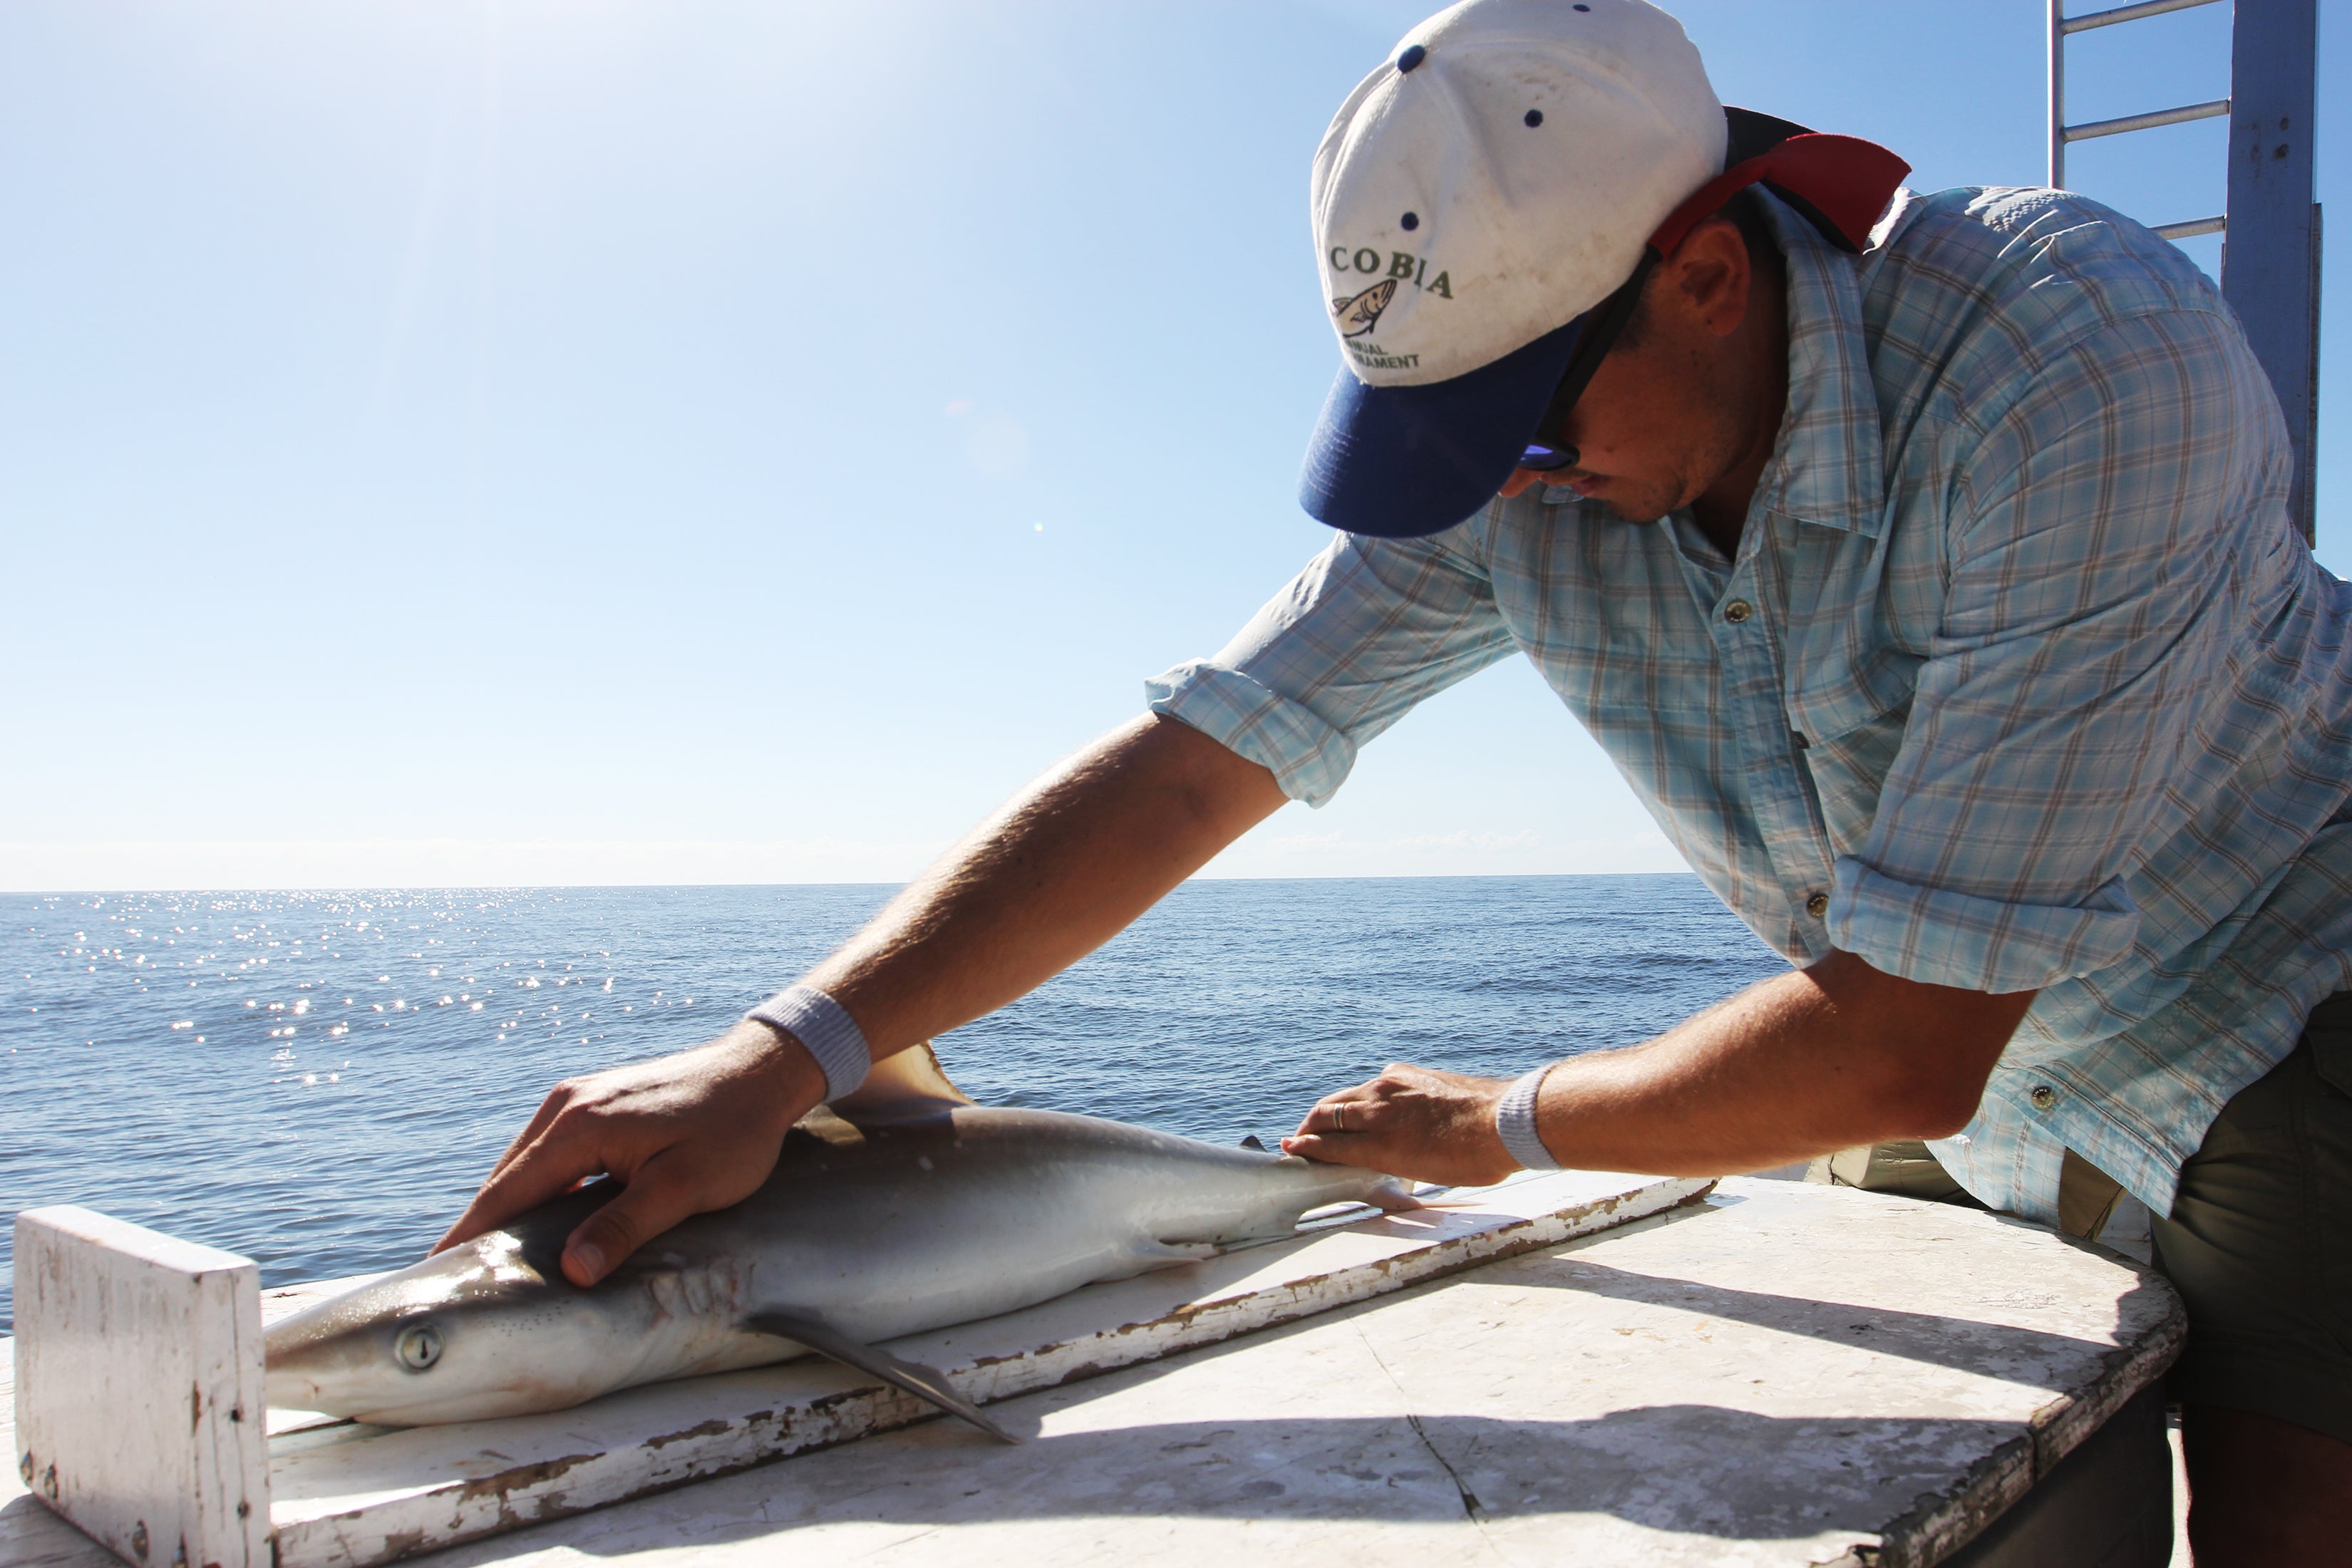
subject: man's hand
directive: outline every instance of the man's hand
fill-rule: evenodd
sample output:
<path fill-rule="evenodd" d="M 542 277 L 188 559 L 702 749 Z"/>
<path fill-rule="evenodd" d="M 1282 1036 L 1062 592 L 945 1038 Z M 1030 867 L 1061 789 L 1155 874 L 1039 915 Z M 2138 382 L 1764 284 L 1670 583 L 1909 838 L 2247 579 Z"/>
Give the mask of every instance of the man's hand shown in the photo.
<path fill-rule="evenodd" d="M 436 1253 L 490 1230 L 596 1175 L 610 1173 L 626 1188 L 579 1226 L 566 1242 L 562 1266 L 567 1278 L 583 1288 L 595 1283 L 644 1243 L 689 1216 L 740 1202 L 762 1184 L 774 1167 L 785 1131 L 824 1098 L 825 1079 L 804 1047 L 764 1026 L 746 1020 L 718 1039 L 693 1050 L 566 1080 L 552 1089 L 463 1215 L 434 1248 Z"/>
<path fill-rule="evenodd" d="M 2033 998 L 2033 992 L 1989 994 L 1900 979 L 1850 953 L 1835 952 L 1805 970 L 1762 983 L 1643 1045 L 1588 1054 L 1559 1062 L 1546 1078 L 1536 1109 L 1538 1134 L 1562 1164 L 1583 1168 L 1701 1177 L 1758 1170 L 1883 1139 L 1948 1137 L 1974 1116 L 1989 1076 Z M 1286 1152 L 1454 1184 L 1493 1182 L 1516 1168 L 1493 1124 L 1495 1106 L 1508 1086 L 1499 1081 L 1392 1064 L 1378 1079 L 1325 1098 L 1285 1142 Z"/>
<path fill-rule="evenodd" d="M 1360 1166 L 1407 1178 L 1454 1186 L 1489 1184 L 1518 1169 L 1496 1131 L 1495 1108 L 1509 1083 L 1393 1062 L 1378 1078 L 1327 1097 L 1309 1110 L 1295 1134 L 1282 1142 L 1285 1152 L 1319 1160 Z"/>

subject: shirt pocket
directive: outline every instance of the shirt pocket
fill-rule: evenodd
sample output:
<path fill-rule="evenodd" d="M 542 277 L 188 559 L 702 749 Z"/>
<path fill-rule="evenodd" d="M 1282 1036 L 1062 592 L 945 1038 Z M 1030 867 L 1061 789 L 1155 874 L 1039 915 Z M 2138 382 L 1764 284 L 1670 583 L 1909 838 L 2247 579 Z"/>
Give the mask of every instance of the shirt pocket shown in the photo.
<path fill-rule="evenodd" d="M 1867 839 L 1886 778 L 1899 752 L 1906 731 L 1918 658 L 1886 649 L 1856 666 L 1825 652 L 1807 658 L 1801 641 L 1791 651 L 1788 713 L 1794 743 L 1811 778 L 1832 857 L 1858 854 Z"/>

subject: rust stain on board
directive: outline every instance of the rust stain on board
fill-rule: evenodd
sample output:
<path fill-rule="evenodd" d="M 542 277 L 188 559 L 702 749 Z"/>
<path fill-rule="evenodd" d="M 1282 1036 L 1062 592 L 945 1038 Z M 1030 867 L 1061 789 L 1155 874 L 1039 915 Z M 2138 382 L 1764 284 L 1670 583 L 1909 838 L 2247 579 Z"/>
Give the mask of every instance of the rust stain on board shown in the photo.
<path fill-rule="evenodd" d="M 458 1506 L 485 1498 L 506 1499 L 517 1492 L 549 1484 L 567 1474 L 578 1466 L 606 1457 L 604 1451 L 570 1455 L 520 1466 L 487 1478 L 464 1482 L 455 1489 L 454 1500 Z"/>
<path fill-rule="evenodd" d="M 739 1422 L 727 1418 L 714 1418 L 676 1432 L 660 1435 L 645 1439 L 641 1446 L 646 1448 L 657 1450 L 677 1442 L 704 1437 L 722 1436 L 738 1427 Z"/>

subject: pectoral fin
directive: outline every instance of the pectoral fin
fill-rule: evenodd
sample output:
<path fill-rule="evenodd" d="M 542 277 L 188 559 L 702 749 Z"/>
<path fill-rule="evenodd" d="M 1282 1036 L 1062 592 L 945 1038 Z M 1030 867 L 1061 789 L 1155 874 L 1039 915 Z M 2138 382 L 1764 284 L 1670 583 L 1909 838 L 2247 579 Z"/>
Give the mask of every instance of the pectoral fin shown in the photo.
<path fill-rule="evenodd" d="M 814 1317 L 778 1311 L 761 1311 L 746 1317 L 744 1326 L 755 1331 L 787 1338 L 940 1406 L 1003 1442 L 1015 1445 L 1021 1440 L 1004 1430 L 954 1388 L 946 1375 L 932 1368 L 904 1361 L 877 1347 L 868 1345 L 840 1333 Z"/>

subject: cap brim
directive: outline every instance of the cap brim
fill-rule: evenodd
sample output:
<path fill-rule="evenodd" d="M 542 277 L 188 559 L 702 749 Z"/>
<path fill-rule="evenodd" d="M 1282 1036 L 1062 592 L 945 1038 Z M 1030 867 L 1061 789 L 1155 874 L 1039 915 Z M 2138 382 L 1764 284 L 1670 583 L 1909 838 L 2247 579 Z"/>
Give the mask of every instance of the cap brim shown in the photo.
<path fill-rule="evenodd" d="M 1395 538 L 1439 533 L 1474 515 L 1497 494 L 1523 455 L 1578 344 L 1588 313 L 1500 358 L 1458 377 L 1420 386 L 1368 385 L 1343 366 L 1328 395 L 1309 446 L 1301 485 L 1301 505 L 1318 521 L 1349 532 Z"/>

